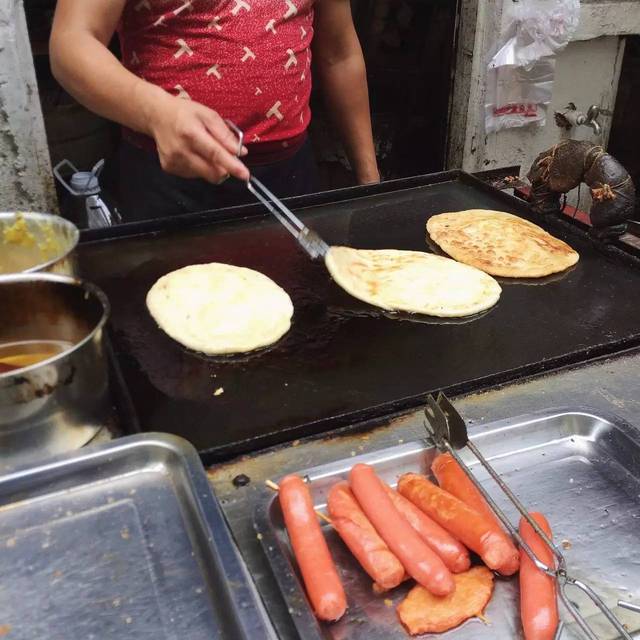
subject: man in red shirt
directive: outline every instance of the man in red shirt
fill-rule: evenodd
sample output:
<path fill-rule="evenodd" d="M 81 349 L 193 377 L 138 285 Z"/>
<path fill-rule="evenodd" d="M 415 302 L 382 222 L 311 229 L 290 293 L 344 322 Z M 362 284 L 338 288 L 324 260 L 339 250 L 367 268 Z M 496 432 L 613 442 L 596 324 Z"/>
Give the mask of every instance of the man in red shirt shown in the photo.
<path fill-rule="evenodd" d="M 90 0 L 58 0 L 50 44 L 52 70 L 61 83 L 75 98 L 94 111 L 123 125 L 124 132 L 116 180 L 126 219 L 138 219 L 237 204 L 247 200 L 246 188 L 240 181 L 225 181 L 229 175 L 246 182 L 251 172 L 266 182 L 278 196 L 298 195 L 314 189 L 315 165 L 306 132 L 311 116 L 309 105 L 312 55 L 330 115 L 339 129 L 358 184 L 379 181 L 372 136 L 365 65 L 351 15 L 349 0 Z M 223 120 L 233 120 L 245 133 L 244 162 L 237 157 L 237 140 Z M 116 29 L 120 38 L 122 60 L 117 59 L 107 47 Z"/>

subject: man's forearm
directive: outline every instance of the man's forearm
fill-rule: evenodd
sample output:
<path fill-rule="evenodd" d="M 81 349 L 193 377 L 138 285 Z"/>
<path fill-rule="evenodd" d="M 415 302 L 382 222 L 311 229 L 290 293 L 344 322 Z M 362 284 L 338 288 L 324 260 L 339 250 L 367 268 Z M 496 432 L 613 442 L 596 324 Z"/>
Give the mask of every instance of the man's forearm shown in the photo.
<path fill-rule="evenodd" d="M 322 86 L 327 106 L 333 121 L 339 130 L 358 183 L 378 182 L 379 178 L 372 133 L 365 65 L 361 52 L 357 51 L 350 55 L 332 63 L 319 63 L 317 70 Z"/>
<path fill-rule="evenodd" d="M 89 109 L 107 118 L 151 136 L 150 124 L 153 109 L 161 102 L 170 97 L 164 90 L 141 79 L 127 70 L 108 48 L 89 33 L 70 33 L 60 30 L 51 39 L 51 61 L 53 73 L 70 94 Z M 83 53 L 78 57 L 78 51 Z"/>
<path fill-rule="evenodd" d="M 242 180 L 249 180 L 249 170 L 236 156 L 238 141 L 216 111 L 194 101 L 183 100 L 144 80 L 127 70 L 109 50 L 107 46 L 122 15 L 127 0 L 57 0 L 50 43 L 50 58 L 53 73 L 62 85 L 81 103 L 96 113 L 154 138 L 160 165 L 167 172 L 186 178 L 202 178 L 216 184 L 230 175 Z"/>

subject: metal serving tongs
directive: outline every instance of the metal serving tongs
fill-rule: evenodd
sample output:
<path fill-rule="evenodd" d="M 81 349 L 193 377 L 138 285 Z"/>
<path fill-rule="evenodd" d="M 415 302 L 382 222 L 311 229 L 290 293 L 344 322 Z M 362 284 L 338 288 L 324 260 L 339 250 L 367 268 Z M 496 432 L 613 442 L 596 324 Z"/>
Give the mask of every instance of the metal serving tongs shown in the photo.
<path fill-rule="evenodd" d="M 574 587 L 585 593 L 604 615 L 624 640 L 632 640 L 631 635 L 598 595 L 585 583 L 569 575 L 566 566 L 565 558 L 560 550 L 531 517 L 524 506 L 500 477 L 478 449 L 469 439 L 465 422 L 444 394 L 439 393 L 436 401 L 432 395 L 428 396 L 425 412 L 428 424 L 425 425 L 438 449 L 450 453 L 468 477 L 479 490 L 502 523 L 520 546 L 540 570 L 555 578 L 561 599 L 585 635 L 590 640 L 599 640 L 585 619 L 566 594 L 567 587 Z M 456 450 L 465 447 L 469 449 L 512 503 L 553 553 L 556 559 L 557 568 L 549 567 L 538 559 L 505 514 L 479 482 L 460 457 Z M 560 625 L 556 638 L 562 634 L 562 625 Z"/>
<path fill-rule="evenodd" d="M 247 188 L 283 225 L 294 237 L 312 259 L 323 258 L 327 254 L 329 246 L 318 234 L 304 225 L 282 201 L 278 198 L 261 182 L 252 175 L 247 182 Z M 224 121 L 236 134 L 239 142 L 237 154 L 239 158 L 243 146 L 244 134 L 234 123 L 229 120 Z"/>

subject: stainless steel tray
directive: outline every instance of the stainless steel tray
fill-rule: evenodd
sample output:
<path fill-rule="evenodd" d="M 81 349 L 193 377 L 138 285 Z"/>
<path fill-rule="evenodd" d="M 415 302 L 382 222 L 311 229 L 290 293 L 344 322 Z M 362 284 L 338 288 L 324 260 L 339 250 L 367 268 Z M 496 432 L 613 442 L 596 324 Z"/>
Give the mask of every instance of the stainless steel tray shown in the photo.
<path fill-rule="evenodd" d="M 0 635 L 11 640 L 91 640 L 123 639 L 210 640 L 214 638 L 268 638 L 251 586 L 196 452 L 185 440 L 172 436 L 151 434 L 128 437 L 0 478 Z"/>
<path fill-rule="evenodd" d="M 616 418 L 604 418 L 586 411 L 560 411 L 490 424 L 470 431 L 471 437 L 528 508 L 544 512 L 553 527 L 555 539 L 562 541 L 568 565 L 574 577 L 584 579 L 599 593 L 636 638 L 640 638 L 640 616 L 617 607 L 618 598 L 640 604 L 640 432 Z M 296 569 L 277 499 L 263 494 L 263 500 L 256 505 L 254 521 L 257 533 L 300 637 L 306 640 L 330 639 L 337 640 L 394 640 L 408 637 L 397 619 L 395 607 L 408 591 L 408 586 L 396 589 L 384 598 L 372 594 L 370 580 L 331 528 L 325 524 L 324 531 L 347 591 L 349 608 L 343 619 L 335 624 L 320 624 L 313 616 Z M 428 473 L 435 451 L 426 440 L 411 443 L 301 471 L 312 480 L 310 485 L 315 505 L 324 509 L 328 489 L 358 461 L 374 465 L 379 475 L 394 486 L 400 473 L 411 471 Z M 438 638 L 460 640 L 504 640 L 521 638 L 517 579 L 498 578 L 494 595 L 486 611 L 490 626 L 474 619 Z M 593 605 L 576 592 L 575 601 L 603 640 L 617 637 Z M 467 462 L 515 523 L 519 522 L 515 512 L 471 457 L 464 457 Z M 562 617 L 567 625 L 562 638 L 581 638 L 568 614 Z"/>

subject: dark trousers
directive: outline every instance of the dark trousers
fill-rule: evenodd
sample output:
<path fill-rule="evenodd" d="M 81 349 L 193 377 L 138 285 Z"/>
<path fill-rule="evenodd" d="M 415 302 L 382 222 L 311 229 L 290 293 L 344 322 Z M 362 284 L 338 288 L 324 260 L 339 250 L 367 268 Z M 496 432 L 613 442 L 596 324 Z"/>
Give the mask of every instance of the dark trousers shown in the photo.
<path fill-rule="evenodd" d="M 243 182 L 230 178 L 221 185 L 215 185 L 200 179 L 185 179 L 165 173 L 161 167 L 157 155 L 122 141 L 117 155 L 106 167 L 101 182 L 105 189 L 112 195 L 119 209 L 123 222 L 129 222 L 221 208 L 257 202 Z M 281 198 L 307 194 L 318 190 L 318 177 L 317 166 L 310 142 L 308 138 L 303 145 L 291 158 L 272 164 L 250 167 L 252 174 L 261 181 L 277 196 Z"/>

